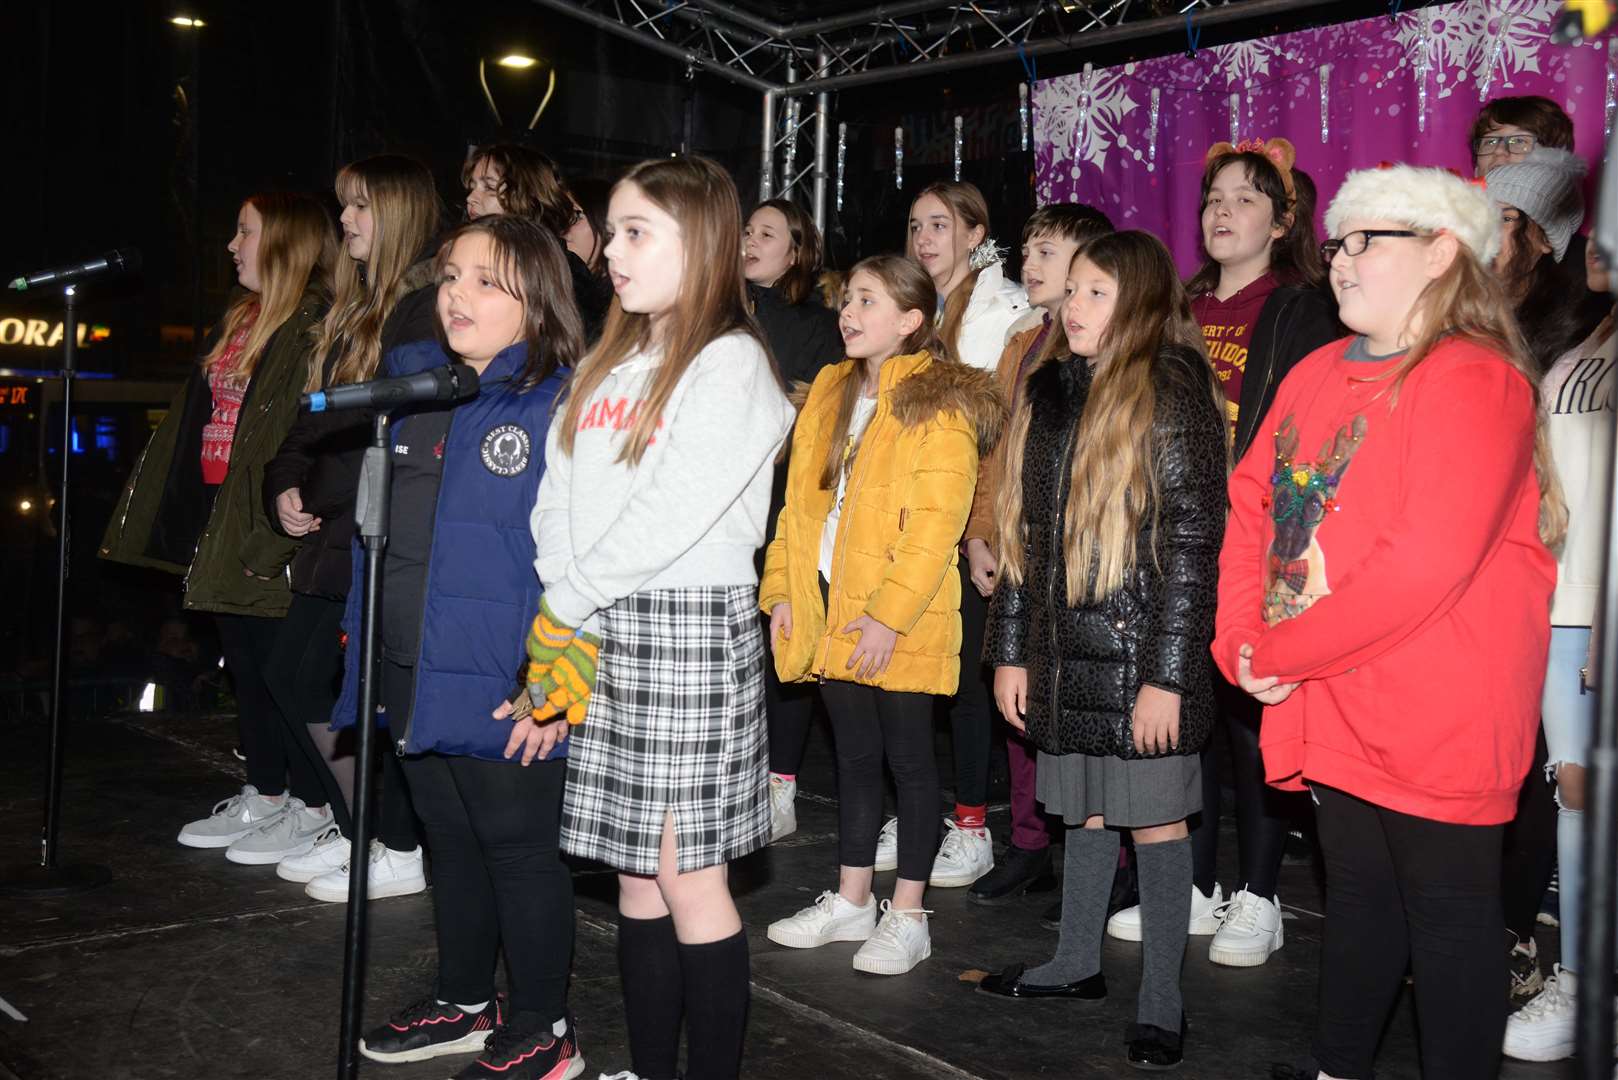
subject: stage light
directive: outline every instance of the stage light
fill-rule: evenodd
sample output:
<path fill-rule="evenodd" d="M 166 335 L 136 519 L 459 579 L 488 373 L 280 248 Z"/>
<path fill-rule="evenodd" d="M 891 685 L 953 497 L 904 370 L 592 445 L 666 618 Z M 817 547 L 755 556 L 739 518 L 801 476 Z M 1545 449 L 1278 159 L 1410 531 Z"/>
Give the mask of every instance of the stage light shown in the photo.
<path fill-rule="evenodd" d="M 144 713 L 154 713 L 158 686 L 154 683 L 146 683 L 143 689 L 137 705 L 137 711 Z"/>
<path fill-rule="evenodd" d="M 24 513 L 26 513 L 32 510 L 33 504 L 31 500 L 24 498 L 19 502 L 19 510 Z"/>
<path fill-rule="evenodd" d="M 517 53 L 511 53 L 500 58 L 496 61 L 499 66 L 521 70 L 531 68 L 539 62 L 533 57 Z"/>
<path fill-rule="evenodd" d="M 183 15 L 175 15 L 169 21 L 175 26 L 188 29 L 201 28 L 206 25 L 202 19 Z"/>

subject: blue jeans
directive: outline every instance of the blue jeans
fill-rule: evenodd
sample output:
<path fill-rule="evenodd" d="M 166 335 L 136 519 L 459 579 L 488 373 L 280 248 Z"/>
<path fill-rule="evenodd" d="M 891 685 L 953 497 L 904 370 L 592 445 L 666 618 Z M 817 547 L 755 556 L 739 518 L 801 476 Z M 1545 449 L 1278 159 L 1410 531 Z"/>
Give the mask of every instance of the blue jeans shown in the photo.
<path fill-rule="evenodd" d="M 1548 750 L 1547 780 L 1554 783 L 1556 768 L 1563 764 L 1586 766 L 1593 739 L 1597 694 L 1584 692 L 1580 671 L 1586 661 L 1591 635 L 1590 628 L 1555 626 L 1552 631 L 1542 703 L 1542 718 Z M 1579 966 L 1584 869 L 1583 858 L 1583 810 L 1564 806 L 1558 793 L 1557 843 L 1562 965 L 1576 971 Z"/>

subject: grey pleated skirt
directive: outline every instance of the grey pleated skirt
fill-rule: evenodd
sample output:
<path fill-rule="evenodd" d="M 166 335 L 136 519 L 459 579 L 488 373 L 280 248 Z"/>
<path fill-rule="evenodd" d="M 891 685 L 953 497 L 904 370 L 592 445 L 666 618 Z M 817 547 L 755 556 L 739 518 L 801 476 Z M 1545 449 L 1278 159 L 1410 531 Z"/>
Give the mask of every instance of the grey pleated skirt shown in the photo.
<path fill-rule="evenodd" d="M 1070 826 L 1079 826 L 1090 817 L 1101 815 L 1109 827 L 1142 828 L 1175 822 L 1201 810 L 1201 756 L 1190 754 L 1135 760 L 1080 754 L 1050 755 L 1040 750 L 1037 757 L 1036 796 L 1048 813 L 1061 817 Z"/>

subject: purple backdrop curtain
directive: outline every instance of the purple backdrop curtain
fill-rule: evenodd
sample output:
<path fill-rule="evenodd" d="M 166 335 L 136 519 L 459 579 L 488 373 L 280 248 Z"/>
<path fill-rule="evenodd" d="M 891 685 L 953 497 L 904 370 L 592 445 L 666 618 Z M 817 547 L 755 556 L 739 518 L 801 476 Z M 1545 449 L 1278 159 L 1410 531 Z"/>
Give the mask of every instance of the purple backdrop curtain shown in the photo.
<path fill-rule="evenodd" d="M 1573 48 L 1548 43 L 1548 26 L 1559 5 L 1555 0 L 1470 1 L 1200 50 L 1192 57 L 1168 57 L 1040 81 L 1033 93 L 1038 202 L 1083 201 L 1105 208 L 1120 228 L 1146 228 L 1165 240 L 1188 275 L 1201 259 L 1197 208 L 1202 160 L 1212 142 L 1284 136 L 1297 145 L 1297 166 L 1312 175 L 1320 192 L 1320 215 L 1348 171 L 1391 160 L 1453 168 L 1471 175 L 1468 130 L 1481 101 L 1504 95 L 1541 94 L 1561 104 L 1575 121 L 1577 150 L 1596 165 L 1613 111 L 1618 45 L 1605 40 Z"/>

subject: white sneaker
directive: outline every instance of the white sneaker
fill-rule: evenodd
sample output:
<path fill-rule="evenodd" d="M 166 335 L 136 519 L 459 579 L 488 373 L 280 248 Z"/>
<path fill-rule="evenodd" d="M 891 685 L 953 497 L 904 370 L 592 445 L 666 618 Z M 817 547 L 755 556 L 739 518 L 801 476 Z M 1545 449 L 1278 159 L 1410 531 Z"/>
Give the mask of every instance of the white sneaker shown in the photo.
<path fill-rule="evenodd" d="M 400 852 L 387 848 L 378 841 L 372 841 L 367 879 L 367 897 L 371 900 L 417 893 L 426 890 L 422 850 L 419 846 L 408 852 Z M 334 903 L 347 903 L 350 881 L 350 859 L 338 869 L 312 879 L 305 887 L 305 893 L 313 899 Z"/>
<path fill-rule="evenodd" d="M 1563 1060 L 1573 1056 L 1575 1048 L 1577 977 L 1557 964 L 1551 977 L 1545 980 L 1544 989 L 1508 1018 L 1505 1031 L 1503 1051 L 1506 1056 L 1517 1060 L 1543 1062 Z"/>
<path fill-rule="evenodd" d="M 208 817 L 188 823 L 179 833 L 177 839 L 181 845 L 196 848 L 224 848 L 285 812 L 288 798 L 284 796 L 278 801 L 262 796 L 253 785 L 244 785 L 239 794 L 216 804 Z"/>
<path fill-rule="evenodd" d="M 1191 892 L 1191 904 L 1188 931 L 1191 936 L 1207 936 L 1215 934 L 1221 925 L 1222 912 L 1218 910 L 1224 905 L 1222 887 L 1216 884 L 1212 894 L 1204 896 L 1193 884 Z M 1116 940 L 1138 942 L 1142 940 L 1141 915 L 1139 905 L 1117 911 L 1106 923 L 1106 934 Z"/>
<path fill-rule="evenodd" d="M 1277 898 L 1267 899 L 1243 889 L 1237 891 L 1227 904 L 1222 921 L 1210 944 L 1209 959 L 1212 963 L 1234 967 L 1254 967 L 1262 965 L 1284 945 L 1283 919 Z"/>
<path fill-rule="evenodd" d="M 300 883 L 306 883 L 322 875 L 341 868 L 349 861 L 350 843 L 334 825 L 317 837 L 312 848 L 304 853 L 284 858 L 277 866 L 276 875 L 284 880 Z"/>
<path fill-rule="evenodd" d="M 791 916 L 771 923 L 767 931 L 768 940 L 787 947 L 807 949 L 838 941 L 866 941 L 876 928 L 878 907 L 873 896 L 863 907 L 854 904 L 834 891 L 822 891 L 813 904 Z"/>
<path fill-rule="evenodd" d="M 928 884 L 937 887 L 962 887 L 970 885 L 994 868 L 993 843 L 987 827 L 972 829 L 961 826 L 953 817 L 945 818 L 946 832 L 932 869 Z"/>
<path fill-rule="evenodd" d="M 626 1070 L 611 1074 L 603 1073 L 599 1074 L 599 1080 L 641 1080 L 636 1073 Z"/>
<path fill-rule="evenodd" d="M 771 843 L 775 842 L 795 832 L 797 828 L 797 822 L 795 809 L 796 781 L 784 779 L 772 773 L 769 779 L 769 793 L 771 824 Z"/>
<path fill-rule="evenodd" d="M 855 970 L 879 975 L 898 975 L 906 973 L 931 955 L 930 936 L 927 919 L 931 912 L 926 910 L 895 909 L 887 899 L 880 903 L 883 914 L 874 931 L 853 957 L 852 965 Z"/>
<path fill-rule="evenodd" d="M 288 796 L 284 813 L 232 843 L 226 853 L 227 860 L 244 865 L 276 864 L 286 857 L 302 854 L 312 849 L 318 837 L 332 827 L 333 815 L 329 807 L 310 808 L 299 798 Z"/>
<path fill-rule="evenodd" d="M 888 819 L 879 833 L 875 859 L 873 867 L 875 871 L 888 871 L 897 869 L 898 857 L 898 839 L 897 834 L 898 822 L 896 817 Z"/>

